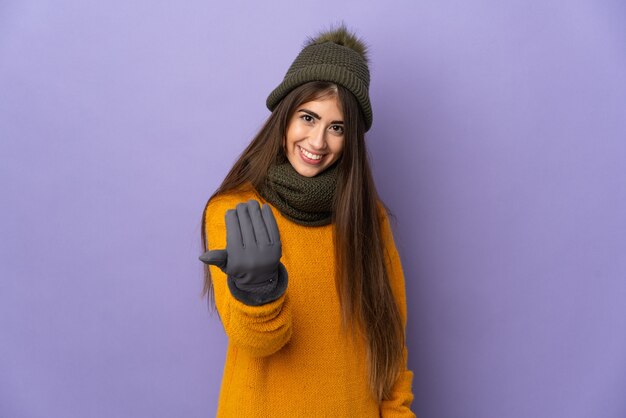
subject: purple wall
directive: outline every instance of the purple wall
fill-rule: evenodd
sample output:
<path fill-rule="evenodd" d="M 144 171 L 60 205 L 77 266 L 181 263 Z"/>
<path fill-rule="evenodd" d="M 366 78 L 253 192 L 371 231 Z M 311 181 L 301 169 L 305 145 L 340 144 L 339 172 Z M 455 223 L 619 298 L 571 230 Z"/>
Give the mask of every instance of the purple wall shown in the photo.
<path fill-rule="evenodd" d="M 306 37 L 342 18 L 371 45 L 374 124 L 367 138 L 379 190 L 398 218 L 396 238 L 406 274 L 409 310 L 409 366 L 415 371 L 413 409 L 420 418 L 624 418 L 626 414 L 626 6 L 622 1 L 344 2 L 265 2 L 39 1 L 4 0 L 0 5 L 0 326 L 0 417 L 205 417 L 214 416 L 227 341 L 216 315 L 210 316 L 201 297 L 200 218 L 204 203 L 266 117 L 265 98 L 281 79 Z"/>

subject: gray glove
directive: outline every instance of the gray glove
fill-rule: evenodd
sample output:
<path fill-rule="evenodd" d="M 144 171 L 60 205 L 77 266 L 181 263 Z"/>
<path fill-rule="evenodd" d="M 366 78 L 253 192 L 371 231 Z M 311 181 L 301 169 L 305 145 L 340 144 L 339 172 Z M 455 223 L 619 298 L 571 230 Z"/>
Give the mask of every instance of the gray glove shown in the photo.
<path fill-rule="evenodd" d="M 270 207 L 266 203 L 261 210 L 258 201 L 254 200 L 238 204 L 235 209 L 227 210 L 225 217 L 227 233 L 226 250 L 213 250 L 205 252 L 199 259 L 205 263 L 217 266 L 227 275 L 229 288 L 234 297 L 249 305 L 261 305 L 276 299 L 283 294 L 287 286 L 287 272 L 280 260 L 282 253 L 282 247 L 278 227 Z"/>

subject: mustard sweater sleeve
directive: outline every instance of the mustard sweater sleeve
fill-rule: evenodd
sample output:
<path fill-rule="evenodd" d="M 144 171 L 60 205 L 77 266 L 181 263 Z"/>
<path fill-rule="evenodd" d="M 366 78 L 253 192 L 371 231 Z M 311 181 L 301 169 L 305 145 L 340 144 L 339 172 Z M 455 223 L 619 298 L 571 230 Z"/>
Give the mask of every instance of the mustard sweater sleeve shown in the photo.
<path fill-rule="evenodd" d="M 226 333 L 231 343 L 240 350 L 247 352 L 250 356 L 257 357 L 268 356 L 278 351 L 290 340 L 292 333 L 292 315 L 291 304 L 288 290 L 275 300 L 258 306 L 247 305 L 234 297 L 227 284 L 227 275 L 216 266 L 209 265 L 214 290 L 216 306 Z M 233 209 L 239 201 L 227 198 L 218 197 L 211 200 L 206 210 L 205 227 L 208 250 L 226 249 L 226 233 L 225 214 L 228 209 Z"/>
<path fill-rule="evenodd" d="M 392 290 L 396 299 L 402 320 L 402 324 L 406 334 L 407 311 L 406 304 L 405 282 L 400 257 L 396 248 L 392 231 L 387 214 L 383 210 L 382 219 L 382 234 L 385 245 L 385 261 L 387 269 L 389 273 Z M 410 407 L 414 397 L 412 390 L 413 372 L 407 368 L 408 351 L 405 343 L 403 350 L 403 358 L 404 370 L 399 376 L 392 389 L 392 393 L 389 399 L 382 402 L 380 410 L 382 418 L 402 418 L 417 417 L 411 410 Z"/>

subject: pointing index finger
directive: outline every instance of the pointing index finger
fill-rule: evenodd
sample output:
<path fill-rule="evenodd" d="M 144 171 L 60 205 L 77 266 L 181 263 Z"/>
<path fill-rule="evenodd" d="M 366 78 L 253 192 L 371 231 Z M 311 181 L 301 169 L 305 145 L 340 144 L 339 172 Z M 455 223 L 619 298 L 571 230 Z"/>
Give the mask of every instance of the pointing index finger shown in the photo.
<path fill-rule="evenodd" d="M 250 216 L 247 203 L 243 202 L 236 205 L 236 211 L 240 226 L 241 230 L 241 234 L 244 248 L 251 248 L 256 246 L 256 242 L 255 233 Z"/>
<path fill-rule="evenodd" d="M 225 218 L 227 233 L 227 247 L 242 247 L 243 245 L 241 231 L 236 211 L 234 209 L 226 210 Z"/>

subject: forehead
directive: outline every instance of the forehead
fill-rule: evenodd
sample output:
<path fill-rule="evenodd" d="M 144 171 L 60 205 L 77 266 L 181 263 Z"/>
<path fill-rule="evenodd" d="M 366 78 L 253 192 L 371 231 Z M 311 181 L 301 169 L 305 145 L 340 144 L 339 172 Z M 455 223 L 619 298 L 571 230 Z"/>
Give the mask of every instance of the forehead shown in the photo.
<path fill-rule="evenodd" d="M 343 114 L 340 103 L 336 94 L 331 96 L 327 96 L 308 101 L 303 103 L 297 107 L 297 111 L 304 108 L 313 111 L 317 113 L 321 116 L 326 115 L 329 117 L 342 116 Z"/>

